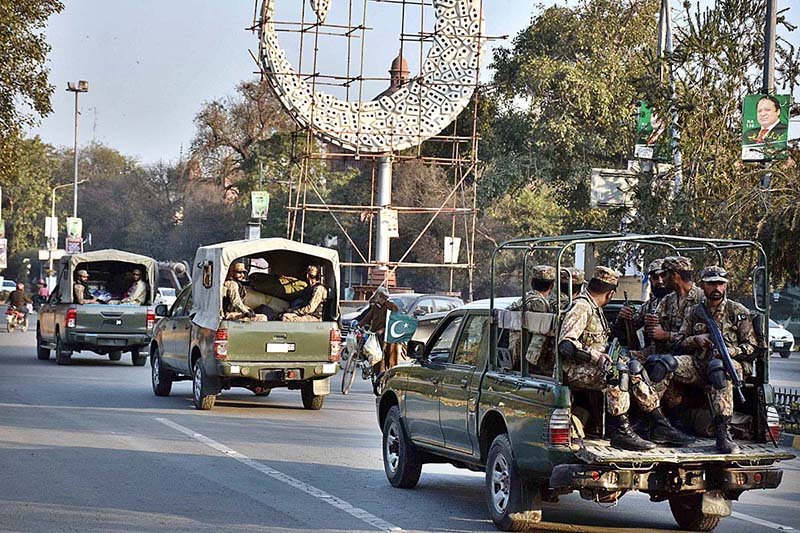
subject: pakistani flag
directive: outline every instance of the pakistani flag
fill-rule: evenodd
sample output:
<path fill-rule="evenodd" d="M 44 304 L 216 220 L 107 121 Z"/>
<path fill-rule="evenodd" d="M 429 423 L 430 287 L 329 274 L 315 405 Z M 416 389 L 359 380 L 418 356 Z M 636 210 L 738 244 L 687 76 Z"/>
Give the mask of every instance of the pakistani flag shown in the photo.
<path fill-rule="evenodd" d="M 387 317 L 385 331 L 385 343 L 394 343 L 407 342 L 411 340 L 413 335 L 417 328 L 418 322 L 414 317 L 396 312 L 388 312 Z"/>

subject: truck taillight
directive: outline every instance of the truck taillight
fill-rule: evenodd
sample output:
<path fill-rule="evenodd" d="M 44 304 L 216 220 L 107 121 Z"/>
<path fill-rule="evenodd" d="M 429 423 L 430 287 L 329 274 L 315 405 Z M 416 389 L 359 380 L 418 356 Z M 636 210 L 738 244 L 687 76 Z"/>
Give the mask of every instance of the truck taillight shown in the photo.
<path fill-rule="evenodd" d="M 77 315 L 77 309 L 73 308 L 69 308 L 66 313 L 65 323 L 65 327 L 72 328 L 76 327 Z"/>
<path fill-rule="evenodd" d="M 156 319 L 154 310 L 150 309 L 147 310 L 146 321 L 146 328 L 148 332 L 152 332 L 154 328 L 155 322 Z"/>
<path fill-rule="evenodd" d="M 341 340 L 341 334 L 337 327 L 330 330 L 330 338 L 329 361 L 335 362 L 340 360 Z"/>
<path fill-rule="evenodd" d="M 781 429 L 780 422 L 780 418 L 779 414 L 777 410 L 774 406 L 767 406 L 767 428 L 770 435 L 767 436 L 769 440 L 774 439 L 775 443 L 779 441 Z"/>
<path fill-rule="evenodd" d="M 219 329 L 216 333 L 214 343 L 214 357 L 219 360 L 224 360 L 227 358 L 228 350 L 228 329 Z"/>
<path fill-rule="evenodd" d="M 549 441 L 550 445 L 570 445 L 570 414 L 569 409 L 555 409 L 553 412 L 549 422 Z"/>

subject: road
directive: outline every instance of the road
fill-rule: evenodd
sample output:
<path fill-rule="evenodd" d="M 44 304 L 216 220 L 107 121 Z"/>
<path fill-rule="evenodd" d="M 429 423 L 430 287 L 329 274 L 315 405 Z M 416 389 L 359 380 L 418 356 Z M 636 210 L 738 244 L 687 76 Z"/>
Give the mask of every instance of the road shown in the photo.
<path fill-rule="evenodd" d="M 212 412 L 199 412 L 192 407 L 190 382 L 176 383 L 169 398 L 156 398 L 150 389 L 149 367 L 132 367 L 128 358 L 118 363 L 93 354 L 76 354 L 70 367 L 36 359 L 33 333 L 0 333 L 0 531 L 81 531 L 106 530 L 191 531 L 372 531 L 395 529 L 410 531 L 494 531 L 483 500 L 483 475 L 440 465 L 425 465 L 419 486 L 413 490 L 392 489 L 386 480 L 381 462 L 380 435 L 374 416 L 374 399 L 367 384 L 358 381 L 348 397 L 334 391 L 320 412 L 303 411 L 298 392 L 274 391 L 268 398 L 258 398 L 245 390 L 223 393 Z M 627 494 L 614 509 L 604 509 L 573 494 L 545 507 L 541 531 L 656 531 L 677 529 L 666 503 L 649 503 L 645 495 Z M 800 459 L 784 463 L 784 482 L 778 490 L 746 493 L 734 507 L 735 516 L 724 520 L 719 530 L 737 532 L 772 531 L 782 525 L 800 530 Z M 775 364 L 774 379 L 800 371 L 800 356 Z"/>

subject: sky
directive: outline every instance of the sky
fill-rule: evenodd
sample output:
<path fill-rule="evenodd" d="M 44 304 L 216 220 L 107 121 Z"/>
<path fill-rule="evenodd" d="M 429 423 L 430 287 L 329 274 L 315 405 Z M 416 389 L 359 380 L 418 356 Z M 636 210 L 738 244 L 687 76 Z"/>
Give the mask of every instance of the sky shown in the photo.
<path fill-rule="evenodd" d="M 204 103 L 234 94 L 237 83 L 257 77 L 257 65 L 249 54 L 258 50 L 257 36 L 246 29 L 253 23 L 254 0 L 64 0 L 65 9 L 50 19 L 45 35 L 52 48 L 48 58 L 51 84 L 56 87 L 52 98 L 53 112 L 29 133 L 57 146 L 73 146 L 74 95 L 65 90 L 68 81 L 88 80 L 90 92 L 79 95 L 79 146 L 96 140 L 146 164 L 174 161 L 187 152 L 195 131 L 193 120 Z M 389 64 L 399 51 L 401 8 L 398 4 L 368 2 L 367 25 L 371 28 L 365 39 L 363 69 L 360 63 L 361 40 L 351 40 L 351 73 L 363 70 L 364 77 L 386 77 Z M 535 5 L 565 4 L 564 0 L 537 2 L 526 0 L 484 0 L 487 36 L 514 36 L 529 24 Z M 319 44 L 317 72 L 344 76 L 347 54 L 346 39 L 339 37 L 323 37 Z M 432 30 L 433 21 L 409 7 L 405 14 L 405 34 Z M 299 21 L 300 0 L 278 0 L 276 20 Z M 298 35 L 281 32 L 280 40 L 295 68 L 299 62 Z M 349 0 L 333 0 L 328 23 L 347 24 Z M 419 44 L 409 40 L 402 46 L 412 72 L 419 72 Z M 386 81 L 370 81 L 363 84 L 365 101 L 385 88 Z M 304 72 L 309 72 L 313 53 L 309 44 L 304 47 Z M 489 42 L 489 56 L 493 47 L 509 44 L 507 40 L 495 39 Z M 343 98 L 343 88 L 325 88 L 329 92 Z M 357 9 L 361 2 L 355 2 L 354 21 L 364 15 Z M 778 0 L 781 7 L 789 0 Z"/>

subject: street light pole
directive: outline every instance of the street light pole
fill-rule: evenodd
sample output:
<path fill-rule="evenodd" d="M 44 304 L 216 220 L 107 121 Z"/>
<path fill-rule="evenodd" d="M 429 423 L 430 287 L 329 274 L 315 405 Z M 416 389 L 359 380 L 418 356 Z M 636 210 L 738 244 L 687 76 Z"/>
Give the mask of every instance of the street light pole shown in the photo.
<path fill-rule="evenodd" d="M 81 80 L 76 84 L 72 82 L 68 82 L 67 87 L 67 92 L 74 92 L 75 96 L 74 121 L 74 169 L 73 192 L 73 217 L 77 217 L 78 173 L 78 152 L 77 148 L 78 126 L 78 94 L 82 92 L 88 92 L 88 82 L 84 80 Z"/>

